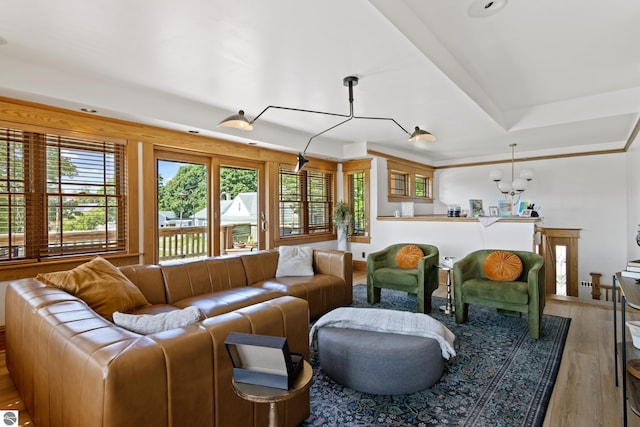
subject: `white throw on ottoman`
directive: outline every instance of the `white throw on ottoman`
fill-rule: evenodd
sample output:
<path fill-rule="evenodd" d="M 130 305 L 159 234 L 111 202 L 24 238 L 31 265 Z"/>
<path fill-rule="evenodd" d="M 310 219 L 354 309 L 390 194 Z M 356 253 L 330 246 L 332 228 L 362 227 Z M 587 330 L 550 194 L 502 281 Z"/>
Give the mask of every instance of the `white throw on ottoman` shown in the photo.
<path fill-rule="evenodd" d="M 311 343 L 317 345 L 320 364 L 324 372 L 336 382 L 358 391 L 374 394 L 385 394 L 390 395 L 412 393 L 429 387 L 440 379 L 444 368 L 444 358 L 448 359 L 456 354 L 453 348 L 455 336 L 441 323 L 425 314 L 381 309 L 357 308 L 338 308 L 326 314 L 315 323 L 310 332 Z"/>

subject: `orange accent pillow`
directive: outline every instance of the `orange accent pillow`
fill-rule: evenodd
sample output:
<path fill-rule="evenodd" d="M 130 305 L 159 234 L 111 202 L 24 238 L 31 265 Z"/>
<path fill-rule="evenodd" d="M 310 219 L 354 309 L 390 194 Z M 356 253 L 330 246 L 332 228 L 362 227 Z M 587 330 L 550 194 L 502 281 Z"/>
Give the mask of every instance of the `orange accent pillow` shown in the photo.
<path fill-rule="evenodd" d="M 416 245 L 406 245 L 397 252 L 396 259 L 396 265 L 401 268 L 406 269 L 416 269 L 418 265 L 418 262 L 424 255 L 423 251 Z"/>
<path fill-rule="evenodd" d="M 514 253 L 506 251 L 496 251 L 489 254 L 486 258 L 483 264 L 483 270 L 486 276 L 491 280 L 504 282 L 509 281 L 515 281 L 521 274 L 523 270 L 522 260 Z"/>
<path fill-rule="evenodd" d="M 82 264 L 71 270 L 38 274 L 35 279 L 47 285 L 61 289 L 83 300 L 95 311 L 109 321 L 113 321 L 112 316 L 114 312 L 126 312 L 149 304 L 140 290 L 116 267 L 103 258 L 98 256 L 88 262 Z"/>

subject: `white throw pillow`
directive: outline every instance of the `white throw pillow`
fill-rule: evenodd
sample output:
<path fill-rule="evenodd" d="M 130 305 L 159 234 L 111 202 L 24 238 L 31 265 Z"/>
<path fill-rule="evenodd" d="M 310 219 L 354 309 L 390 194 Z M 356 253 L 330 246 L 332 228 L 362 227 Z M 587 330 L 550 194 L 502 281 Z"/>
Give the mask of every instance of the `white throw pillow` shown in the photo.
<path fill-rule="evenodd" d="M 113 314 L 114 323 L 119 326 L 134 332 L 145 335 L 155 333 L 188 325 L 204 319 L 204 315 L 198 307 L 194 306 L 190 306 L 181 310 L 177 310 L 153 315 L 146 314 L 138 315 L 115 312 Z"/>
<path fill-rule="evenodd" d="M 276 273 L 276 277 L 295 276 L 314 276 L 313 265 L 313 248 L 309 247 L 287 246 L 279 246 L 279 259 Z"/>

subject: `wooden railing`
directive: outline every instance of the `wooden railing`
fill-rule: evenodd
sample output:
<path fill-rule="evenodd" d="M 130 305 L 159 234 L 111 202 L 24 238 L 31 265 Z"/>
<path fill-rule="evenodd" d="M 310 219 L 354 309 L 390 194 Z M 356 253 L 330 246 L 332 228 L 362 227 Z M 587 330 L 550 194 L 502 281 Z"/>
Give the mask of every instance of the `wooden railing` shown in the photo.
<path fill-rule="evenodd" d="M 163 227 L 158 229 L 158 253 L 160 262 L 183 259 L 206 257 L 209 252 L 209 231 L 207 226 L 190 226 L 186 227 Z M 221 233 L 221 253 L 250 251 L 255 249 L 256 245 L 244 245 L 240 248 L 234 245 L 232 235 L 233 227 L 224 227 Z M 104 231 L 80 231 L 78 232 L 65 232 L 65 244 L 73 244 L 74 241 L 86 243 L 93 240 L 104 242 Z M 12 258 L 24 256 L 20 251 L 24 251 L 24 240 L 22 236 L 14 236 L 11 248 L 14 252 Z M 8 236 L 0 234 L 0 260 L 9 258 Z M 51 233 L 50 238 L 53 242 L 57 241 L 56 233 Z"/>
<path fill-rule="evenodd" d="M 613 286 L 611 285 L 600 284 L 601 273 L 590 273 L 592 280 L 592 299 L 597 300 L 601 300 L 602 291 L 604 291 L 605 301 L 609 301 L 610 300 L 609 296 L 609 292 L 613 293 Z M 617 292 L 617 302 L 620 302 L 620 292 Z"/>
<path fill-rule="evenodd" d="M 47 237 L 48 247 L 39 248 L 41 257 L 74 254 L 91 253 L 104 252 L 108 250 L 120 250 L 124 249 L 124 244 L 117 241 L 117 230 L 83 230 L 81 231 L 64 231 L 63 235 L 64 241 L 61 240 L 61 234 L 58 232 L 49 232 Z M 9 235 L 3 232 L 0 236 L 0 260 L 15 259 L 25 258 L 26 253 L 30 249 L 26 247 L 24 234 L 15 233 L 11 237 L 11 242 L 9 242 Z"/>
<path fill-rule="evenodd" d="M 208 255 L 208 227 L 204 226 L 193 226 L 191 227 L 163 227 L 158 230 L 158 253 L 160 262 L 180 259 L 191 258 L 204 257 Z"/>

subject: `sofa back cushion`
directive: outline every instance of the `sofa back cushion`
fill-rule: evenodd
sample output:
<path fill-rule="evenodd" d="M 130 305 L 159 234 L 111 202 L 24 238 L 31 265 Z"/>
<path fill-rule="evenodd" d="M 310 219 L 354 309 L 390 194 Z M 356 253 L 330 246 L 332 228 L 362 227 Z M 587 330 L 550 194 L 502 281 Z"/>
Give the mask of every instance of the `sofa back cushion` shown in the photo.
<path fill-rule="evenodd" d="M 268 251 L 261 251 L 251 254 L 244 255 L 240 257 L 242 261 L 247 278 L 247 285 L 253 285 L 275 277 L 278 264 L 279 252 L 276 250 L 270 250 Z"/>
<path fill-rule="evenodd" d="M 222 258 L 209 258 L 205 260 L 209 273 L 212 291 L 224 290 L 234 288 L 247 286 L 247 279 L 244 266 L 240 258 L 241 257 L 226 257 Z"/>
<path fill-rule="evenodd" d="M 165 284 L 167 297 L 167 303 L 172 304 L 178 301 L 203 294 L 207 294 L 236 287 L 246 286 L 247 282 L 242 262 L 237 256 L 227 258 L 208 258 L 203 260 L 193 261 L 176 264 L 161 266 Z"/>
<path fill-rule="evenodd" d="M 166 304 L 166 298 L 164 282 L 160 266 L 156 265 L 130 265 L 119 267 L 120 271 L 135 285 L 140 289 L 147 300 L 151 304 Z"/>

